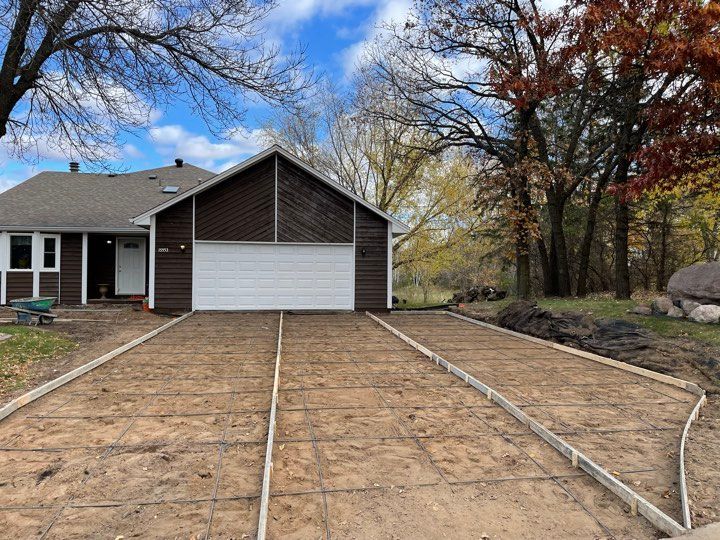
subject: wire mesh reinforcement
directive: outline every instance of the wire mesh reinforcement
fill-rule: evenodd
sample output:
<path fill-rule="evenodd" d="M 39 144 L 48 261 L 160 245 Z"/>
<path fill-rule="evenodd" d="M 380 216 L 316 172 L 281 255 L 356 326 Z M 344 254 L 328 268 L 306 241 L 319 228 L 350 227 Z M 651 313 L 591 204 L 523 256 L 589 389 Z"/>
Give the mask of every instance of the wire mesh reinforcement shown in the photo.
<path fill-rule="evenodd" d="M 371 313 L 367 312 L 367 316 L 402 340 L 427 356 L 432 360 L 483 393 L 489 398 L 522 422 L 567 458 L 571 459 L 573 465 L 580 468 L 631 506 L 632 512 L 641 514 L 656 527 L 667 534 L 678 535 L 686 531 L 685 527 L 666 514 L 614 477 L 608 472 L 588 458 L 551 431 L 525 414 L 522 410 L 492 388 L 486 385 L 433 352 Z"/>

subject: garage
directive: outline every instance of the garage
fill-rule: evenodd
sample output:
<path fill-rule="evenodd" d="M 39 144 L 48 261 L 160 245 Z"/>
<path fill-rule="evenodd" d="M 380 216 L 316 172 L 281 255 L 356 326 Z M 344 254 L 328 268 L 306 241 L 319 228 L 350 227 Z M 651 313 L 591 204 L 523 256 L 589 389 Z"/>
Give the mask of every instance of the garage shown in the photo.
<path fill-rule="evenodd" d="M 332 310 L 353 310 L 353 245 L 302 244 L 266 244 L 198 242 L 195 247 L 195 308 L 199 310 L 307 309 Z"/>
<path fill-rule="evenodd" d="M 410 231 L 408 226 L 316 170 L 289 152 L 276 145 L 239 164 L 198 184 L 130 221 L 149 230 L 148 303 L 151 309 L 173 311 L 206 310 L 388 310 L 392 305 L 392 263 L 394 239 Z"/>

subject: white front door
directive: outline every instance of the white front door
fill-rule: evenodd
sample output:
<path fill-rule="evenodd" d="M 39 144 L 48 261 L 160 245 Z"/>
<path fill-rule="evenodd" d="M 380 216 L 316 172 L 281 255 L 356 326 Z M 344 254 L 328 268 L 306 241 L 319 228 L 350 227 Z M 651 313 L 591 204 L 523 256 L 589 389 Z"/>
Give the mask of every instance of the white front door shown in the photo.
<path fill-rule="evenodd" d="M 353 245 L 301 244 L 266 244 L 195 242 L 194 284 L 195 288 L 195 308 L 202 310 L 241 310 L 306 309 L 349 310 L 353 308 Z"/>
<path fill-rule="evenodd" d="M 140 295 L 145 294 L 145 275 L 146 239 L 142 237 L 118 237 L 117 242 L 116 287 L 116 294 L 121 295 Z"/>

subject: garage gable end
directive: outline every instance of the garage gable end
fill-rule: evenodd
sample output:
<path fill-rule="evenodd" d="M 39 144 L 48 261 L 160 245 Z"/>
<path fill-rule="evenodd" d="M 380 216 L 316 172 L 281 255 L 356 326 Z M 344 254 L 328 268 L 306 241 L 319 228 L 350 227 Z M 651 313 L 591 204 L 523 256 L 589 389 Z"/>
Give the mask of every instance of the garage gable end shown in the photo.
<path fill-rule="evenodd" d="M 195 240 L 270 242 L 275 240 L 275 195 L 276 171 L 275 158 L 272 156 L 230 177 L 226 180 L 196 195 L 195 212 Z"/>
<path fill-rule="evenodd" d="M 277 226 L 277 241 L 299 243 L 353 243 L 354 204 L 352 200 L 327 185 L 282 156 L 277 156 L 277 203 L 278 207 Z"/>

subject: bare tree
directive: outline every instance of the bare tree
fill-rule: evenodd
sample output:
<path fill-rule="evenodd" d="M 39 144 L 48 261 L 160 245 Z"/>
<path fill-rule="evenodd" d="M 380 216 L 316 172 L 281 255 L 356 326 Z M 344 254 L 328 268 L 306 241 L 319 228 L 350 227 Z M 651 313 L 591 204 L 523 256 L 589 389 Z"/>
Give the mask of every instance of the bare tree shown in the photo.
<path fill-rule="evenodd" d="M 514 230 L 518 296 L 525 298 L 530 295 L 530 249 L 533 238 L 537 237 L 537 222 L 532 195 L 535 178 L 547 183 L 547 175 L 536 158 L 533 128 L 537 126 L 540 107 L 548 98 L 560 94 L 565 87 L 575 85 L 568 68 L 573 65 L 570 35 L 572 31 L 571 17 L 542 12 L 535 0 L 480 0 L 469 2 L 454 0 L 417 0 L 416 14 L 402 27 L 390 27 L 390 41 L 379 44 L 370 54 L 376 77 L 386 82 L 395 95 L 395 100 L 409 104 L 410 115 L 391 113 L 394 120 L 426 131 L 432 135 L 439 146 L 463 147 L 490 158 L 498 170 L 494 178 L 505 178 L 505 189 L 513 203 L 508 212 Z M 377 110 L 378 117 L 389 116 L 385 111 Z"/>
<path fill-rule="evenodd" d="M 179 100 L 189 104 L 193 113 L 203 118 L 214 133 L 221 134 L 240 126 L 246 110 L 240 99 L 263 100 L 272 104 L 292 105 L 311 81 L 303 71 L 304 55 L 302 50 L 283 58 L 278 48 L 265 46 L 261 25 L 274 5 L 273 0 L 134 0 L 122 2 L 110 0 L 0 0 L 0 139 L 6 138 L 17 155 L 25 157 L 41 137 L 48 141 L 62 141 L 63 151 L 93 162 L 101 161 L 115 145 L 120 130 L 148 126 L 154 110 Z"/>

